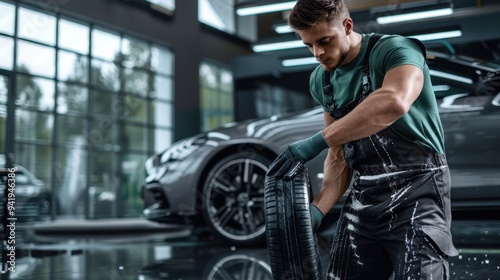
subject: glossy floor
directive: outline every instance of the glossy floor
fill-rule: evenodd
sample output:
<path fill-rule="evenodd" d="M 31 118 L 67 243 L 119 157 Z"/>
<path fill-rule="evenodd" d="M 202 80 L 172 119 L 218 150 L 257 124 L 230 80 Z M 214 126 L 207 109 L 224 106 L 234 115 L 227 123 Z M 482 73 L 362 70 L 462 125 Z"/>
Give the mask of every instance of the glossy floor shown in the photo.
<path fill-rule="evenodd" d="M 128 235 L 124 233 L 120 234 L 89 236 L 34 235 L 27 226 L 16 231 L 16 244 L 22 242 L 22 247 L 16 250 L 15 263 L 15 272 L 1 273 L 1 279 L 111 279 L 214 279 L 227 280 L 232 279 L 247 280 L 272 279 L 266 248 L 239 248 L 229 247 L 198 231 L 195 235 L 190 228 L 181 228 L 165 233 Z M 451 279 L 481 280 L 500 279 L 500 221 L 489 220 L 487 221 L 454 221 L 452 231 L 456 245 L 460 252 L 460 256 L 450 259 Z M 328 251 L 323 249 L 321 257 L 328 258 Z"/>

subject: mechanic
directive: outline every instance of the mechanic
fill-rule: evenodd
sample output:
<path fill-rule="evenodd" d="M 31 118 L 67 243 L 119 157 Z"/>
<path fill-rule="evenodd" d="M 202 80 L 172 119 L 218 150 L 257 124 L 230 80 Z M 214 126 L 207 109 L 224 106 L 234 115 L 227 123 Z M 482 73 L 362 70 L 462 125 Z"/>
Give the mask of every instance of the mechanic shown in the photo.
<path fill-rule="evenodd" d="M 425 57 L 425 49 L 420 42 L 396 35 L 363 34 L 356 32 L 344 0 L 298 0 L 289 17 L 289 23 L 320 64 L 310 75 L 310 89 L 312 97 L 324 107 L 325 128 L 312 137 L 291 144 L 271 165 L 267 175 L 281 177 L 298 161 L 306 163 L 328 148 L 324 169 L 323 185 L 310 206 L 313 230 L 316 231 L 323 217 L 350 187 L 337 227 L 332 246 L 327 274 L 328 279 L 412 279 L 450 279 L 448 258 L 459 254 L 453 245 L 450 230 L 451 219 L 450 200 L 450 175 L 446 160 L 442 127 Z"/>

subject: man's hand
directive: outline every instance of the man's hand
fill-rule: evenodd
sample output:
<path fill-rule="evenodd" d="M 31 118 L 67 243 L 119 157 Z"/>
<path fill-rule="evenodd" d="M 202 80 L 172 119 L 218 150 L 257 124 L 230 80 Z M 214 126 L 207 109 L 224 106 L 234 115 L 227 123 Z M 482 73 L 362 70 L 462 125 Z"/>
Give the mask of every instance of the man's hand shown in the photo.
<path fill-rule="evenodd" d="M 288 147 L 283 153 L 279 155 L 271 165 L 267 173 L 267 176 L 283 177 L 286 174 L 295 166 L 299 163 L 305 163 L 319 155 L 323 150 L 328 148 L 328 146 L 321 131 L 311 137 L 296 142 L 288 146 Z"/>

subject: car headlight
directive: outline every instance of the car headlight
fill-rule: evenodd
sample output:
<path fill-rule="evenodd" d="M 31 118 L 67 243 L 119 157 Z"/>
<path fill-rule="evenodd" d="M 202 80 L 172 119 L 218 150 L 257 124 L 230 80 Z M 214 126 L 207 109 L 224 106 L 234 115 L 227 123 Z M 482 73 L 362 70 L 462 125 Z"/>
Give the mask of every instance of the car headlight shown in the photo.
<path fill-rule="evenodd" d="M 166 164 L 182 160 L 189 156 L 198 149 L 207 143 L 208 137 L 206 133 L 203 133 L 177 142 L 173 144 L 161 153 L 153 156 L 149 158 L 145 161 L 145 168 L 147 177 L 146 182 L 159 179 L 167 169 Z"/>

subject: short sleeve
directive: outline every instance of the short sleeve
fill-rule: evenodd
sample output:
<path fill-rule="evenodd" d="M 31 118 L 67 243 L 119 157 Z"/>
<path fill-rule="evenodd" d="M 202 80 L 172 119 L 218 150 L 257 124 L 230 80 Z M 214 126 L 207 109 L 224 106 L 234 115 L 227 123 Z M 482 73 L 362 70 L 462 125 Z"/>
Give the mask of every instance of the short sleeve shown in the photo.
<path fill-rule="evenodd" d="M 413 65 L 423 70 L 425 67 L 425 61 L 424 52 L 418 44 L 411 39 L 401 36 L 394 35 L 380 40 L 378 45 L 373 49 L 373 53 L 370 57 L 370 65 L 376 65 L 378 71 L 385 73 L 398 66 L 405 65 Z"/>

